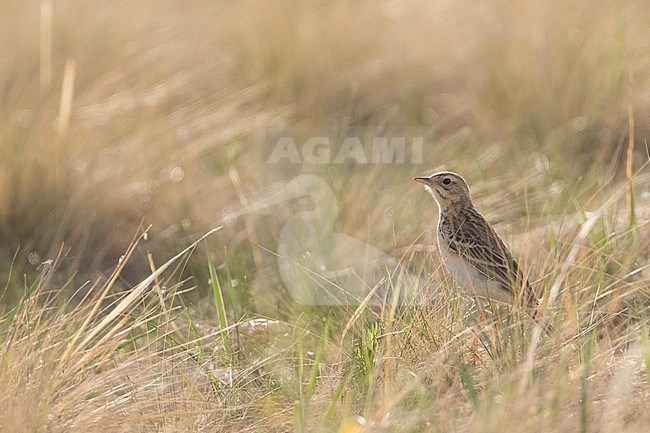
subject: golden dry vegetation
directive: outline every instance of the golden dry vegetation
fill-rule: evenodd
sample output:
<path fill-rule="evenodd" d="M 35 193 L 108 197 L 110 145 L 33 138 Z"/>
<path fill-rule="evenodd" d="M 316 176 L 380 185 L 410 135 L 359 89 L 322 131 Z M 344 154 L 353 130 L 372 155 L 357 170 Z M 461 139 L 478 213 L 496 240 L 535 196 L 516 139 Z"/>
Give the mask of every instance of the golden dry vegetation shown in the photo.
<path fill-rule="evenodd" d="M 191 432 L 260 431 L 333 432 L 646 432 L 650 427 L 650 344 L 648 336 L 650 305 L 650 177 L 647 138 L 650 132 L 650 8 L 641 1 L 356 1 L 114 1 L 108 2 L 3 0 L 0 30 L 0 295 L 0 430 L 8 432 Z M 484 321 L 460 299 L 442 269 L 434 247 L 435 203 L 410 178 L 444 168 L 459 172 L 469 181 L 475 200 L 529 271 L 557 333 L 545 337 L 516 311 L 496 305 Z M 319 241 L 371 246 L 379 256 L 395 259 L 421 282 L 419 303 L 306 307 L 295 302 L 283 268 L 282 233 L 296 219 L 324 205 L 327 226 L 308 227 Z M 336 162 L 334 147 L 327 163 L 269 161 L 282 136 L 301 144 L 312 137 L 328 137 L 339 144 L 346 137 L 405 137 L 423 139 L 422 159 L 395 162 L 361 164 L 355 157 Z M 295 180 L 324 182 L 325 191 L 297 194 Z M 331 259 L 340 271 L 359 257 L 353 250 Z M 410 290 L 412 281 L 400 279 L 394 289 Z M 362 278 L 355 284 L 373 287 L 374 281 Z"/>

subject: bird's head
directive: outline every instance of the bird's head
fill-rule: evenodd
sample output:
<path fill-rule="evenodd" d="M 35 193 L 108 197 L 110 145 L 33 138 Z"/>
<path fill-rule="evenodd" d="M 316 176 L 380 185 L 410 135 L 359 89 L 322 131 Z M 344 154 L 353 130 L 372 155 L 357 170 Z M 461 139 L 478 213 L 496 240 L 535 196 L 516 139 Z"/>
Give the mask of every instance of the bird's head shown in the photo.
<path fill-rule="evenodd" d="M 415 177 L 414 180 L 425 185 L 425 189 L 431 193 L 440 206 L 444 208 L 456 206 L 467 201 L 471 202 L 469 188 L 465 180 L 459 175 L 452 172 L 447 171 L 436 173 L 428 177 Z"/>

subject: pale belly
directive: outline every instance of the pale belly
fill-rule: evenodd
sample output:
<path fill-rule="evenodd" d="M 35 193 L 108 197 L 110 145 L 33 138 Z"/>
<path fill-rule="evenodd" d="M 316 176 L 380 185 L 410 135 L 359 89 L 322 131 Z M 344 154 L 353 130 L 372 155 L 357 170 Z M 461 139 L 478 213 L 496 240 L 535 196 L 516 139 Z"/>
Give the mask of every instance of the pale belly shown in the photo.
<path fill-rule="evenodd" d="M 481 298 L 499 302 L 509 303 L 513 303 L 513 296 L 494 281 L 489 279 L 475 268 L 462 259 L 454 252 L 450 250 L 438 235 L 438 245 L 442 260 L 446 270 L 451 276 L 462 292 L 467 295 L 473 298 Z"/>

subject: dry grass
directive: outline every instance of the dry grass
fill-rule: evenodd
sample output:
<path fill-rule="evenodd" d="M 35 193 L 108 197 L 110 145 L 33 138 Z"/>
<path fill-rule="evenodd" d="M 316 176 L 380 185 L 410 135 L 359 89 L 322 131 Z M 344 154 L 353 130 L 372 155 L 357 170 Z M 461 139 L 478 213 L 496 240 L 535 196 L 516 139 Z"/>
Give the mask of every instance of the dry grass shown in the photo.
<path fill-rule="evenodd" d="M 0 431 L 362 431 L 358 417 L 366 419 L 365 431 L 521 431 L 644 432 L 648 430 L 650 344 L 648 340 L 650 208 L 647 138 L 650 132 L 650 10 L 641 2 L 434 2 L 254 1 L 29 2 L 6 0 L 0 20 L 0 238 L 0 277 L 6 283 L 0 311 Z M 467 346 L 477 319 L 455 295 L 431 247 L 436 205 L 409 178 L 441 168 L 454 169 L 467 178 L 477 203 L 516 252 L 544 299 L 557 334 L 540 338 L 525 317 L 497 308 L 499 327 L 482 327 L 474 366 Z M 290 181 L 303 173 L 318 176 L 333 190 L 331 233 L 368 244 L 404 262 L 411 273 L 428 280 L 422 294 L 433 300 L 427 305 L 309 308 L 293 304 L 280 274 L 279 238 L 290 219 L 319 204 L 289 192 Z M 266 159 L 280 134 L 294 137 L 413 136 L 425 138 L 423 160 L 416 164 L 269 164 Z M 635 119 L 634 151 L 628 155 L 630 115 Z M 146 238 L 131 239 L 142 223 L 151 225 Z M 625 158 L 631 162 L 633 193 L 627 186 Z M 194 241 L 218 225 L 224 228 L 196 245 Z M 211 278 L 206 249 L 221 284 Z M 355 259 L 349 251 L 338 263 Z M 176 255 L 190 245 L 197 251 Z"/>

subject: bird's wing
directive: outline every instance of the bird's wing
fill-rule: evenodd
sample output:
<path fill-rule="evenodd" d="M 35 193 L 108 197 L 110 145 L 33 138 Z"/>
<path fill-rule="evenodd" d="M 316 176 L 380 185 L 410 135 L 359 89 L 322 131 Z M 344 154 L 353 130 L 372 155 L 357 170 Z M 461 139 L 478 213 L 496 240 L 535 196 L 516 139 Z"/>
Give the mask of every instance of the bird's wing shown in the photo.
<path fill-rule="evenodd" d="M 510 292 L 525 305 L 533 306 L 538 304 L 537 297 L 518 264 L 492 227 L 477 213 L 473 216 L 481 219 L 485 224 L 472 224 L 475 218 L 467 219 L 456 228 L 450 235 L 449 245 L 451 249 L 466 260 L 485 276 L 500 283 L 502 287 Z"/>

